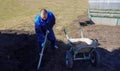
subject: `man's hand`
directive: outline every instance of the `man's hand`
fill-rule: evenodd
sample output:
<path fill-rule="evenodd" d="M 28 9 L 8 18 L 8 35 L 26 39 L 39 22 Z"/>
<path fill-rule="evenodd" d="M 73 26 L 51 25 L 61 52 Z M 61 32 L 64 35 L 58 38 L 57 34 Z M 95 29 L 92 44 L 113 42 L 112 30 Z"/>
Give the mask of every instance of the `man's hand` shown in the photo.
<path fill-rule="evenodd" d="M 45 46 L 45 43 L 43 43 L 41 44 L 42 48 Z"/>

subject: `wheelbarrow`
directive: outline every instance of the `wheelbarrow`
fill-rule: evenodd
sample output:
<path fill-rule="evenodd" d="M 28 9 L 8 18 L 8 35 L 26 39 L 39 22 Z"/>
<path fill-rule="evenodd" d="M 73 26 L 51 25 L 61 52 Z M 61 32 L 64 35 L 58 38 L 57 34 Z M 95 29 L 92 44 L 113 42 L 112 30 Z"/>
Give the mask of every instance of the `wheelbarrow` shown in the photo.
<path fill-rule="evenodd" d="M 37 70 L 40 70 L 41 61 L 43 56 L 44 50 L 46 46 L 45 47 L 47 39 L 47 36 L 49 32 L 48 29 L 46 32 L 45 39 L 42 46 L 42 49 L 39 55 L 40 55 L 39 62 L 38 63 Z"/>
<path fill-rule="evenodd" d="M 98 40 L 94 39 L 84 38 L 83 36 L 83 32 L 81 30 L 81 36 L 83 37 L 80 38 L 69 38 L 69 36 L 68 36 L 66 31 L 64 28 L 64 33 L 66 36 L 69 47 L 70 47 L 68 51 L 67 49 L 66 56 L 66 63 L 65 61 L 66 65 L 67 68 L 72 68 L 73 66 L 73 62 L 76 60 L 83 60 L 90 61 L 90 63 L 94 66 L 95 66 L 99 65 L 100 57 L 98 51 L 96 49 L 99 45 L 99 44 Z"/>

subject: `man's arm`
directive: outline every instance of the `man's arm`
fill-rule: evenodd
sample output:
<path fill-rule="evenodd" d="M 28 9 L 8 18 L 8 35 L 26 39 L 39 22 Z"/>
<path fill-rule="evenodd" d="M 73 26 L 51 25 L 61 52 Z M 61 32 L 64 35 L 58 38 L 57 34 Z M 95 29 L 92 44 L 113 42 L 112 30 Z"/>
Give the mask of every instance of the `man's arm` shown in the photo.
<path fill-rule="evenodd" d="M 35 24 L 35 30 L 38 40 L 39 45 L 41 48 L 41 45 L 44 41 L 44 36 L 42 30 L 41 32 L 41 28 L 36 22 Z"/>
<path fill-rule="evenodd" d="M 52 23 L 51 28 L 53 28 L 54 24 L 55 26 L 56 20 L 54 15 L 52 16 L 51 25 Z"/>
<path fill-rule="evenodd" d="M 56 20 L 54 14 L 52 12 L 48 12 L 49 16 L 50 15 L 49 19 L 52 19 L 49 21 L 49 25 L 48 25 L 50 29 L 52 29 L 56 22 Z"/>

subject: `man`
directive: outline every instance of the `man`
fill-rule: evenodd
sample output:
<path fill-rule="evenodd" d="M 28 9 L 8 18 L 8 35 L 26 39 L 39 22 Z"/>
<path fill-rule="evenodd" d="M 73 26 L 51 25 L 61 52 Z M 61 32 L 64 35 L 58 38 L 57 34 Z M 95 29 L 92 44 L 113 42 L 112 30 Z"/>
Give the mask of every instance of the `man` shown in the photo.
<path fill-rule="evenodd" d="M 38 38 L 38 41 L 40 49 L 40 51 L 43 46 L 43 44 L 45 37 L 47 29 L 49 32 L 48 37 L 47 35 L 47 39 L 51 42 L 51 48 L 59 48 L 55 45 L 56 41 L 56 38 L 54 34 L 53 27 L 55 24 L 55 17 L 53 13 L 49 11 L 48 11 L 45 9 L 41 9 L 40 12 L 41 13 L 37 15 L 35 19 L 35 31 Z"/>

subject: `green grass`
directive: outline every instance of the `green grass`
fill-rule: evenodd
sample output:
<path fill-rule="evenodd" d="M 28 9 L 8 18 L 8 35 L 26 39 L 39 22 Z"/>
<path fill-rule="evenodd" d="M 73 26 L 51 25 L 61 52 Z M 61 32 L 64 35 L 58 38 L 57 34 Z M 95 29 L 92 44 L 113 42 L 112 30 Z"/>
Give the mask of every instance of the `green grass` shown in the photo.
<path fill-rule="evenodd" d="M 34 17 L 40 12 L 38 11 L 42 8 L 45 8 L 52 11 L 55 15 L 57 20 L 56 23 L 55 27 L 54 28 L 55 32 L 58 37 L 62 38 L 62 36 L 61 36 L 63 28 L 65 27 L 69 28 L 67 27 L 71 26 L 70 23 L 80 15 L 84 14 L 84 12 L 87 12 L 88 4 L 88 0 L 0 0 L 0 30 L 4 30 L 8 29 L 13 30 L 21 30 L 30 31 L 34 31 L 34 21 L 33 23 Z"/>

